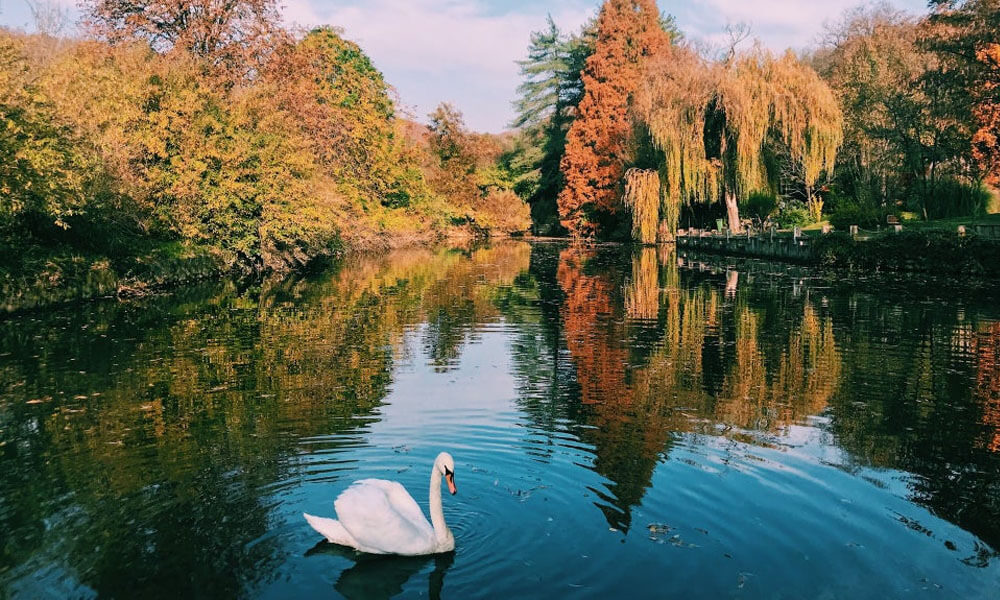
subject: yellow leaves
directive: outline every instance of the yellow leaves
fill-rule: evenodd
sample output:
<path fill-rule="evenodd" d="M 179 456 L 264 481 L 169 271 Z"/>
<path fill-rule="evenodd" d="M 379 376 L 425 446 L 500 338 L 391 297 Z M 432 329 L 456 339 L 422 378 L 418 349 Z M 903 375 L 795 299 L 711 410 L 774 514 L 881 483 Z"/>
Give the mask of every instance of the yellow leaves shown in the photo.
<path fill-rule="evenodd" d="M 716 202 L 725 189 L 737 194 L 767 187 L 763 156 L 766 144 L 778 141 L 807 186 L 813 186 L 823 171 L 832 172 L 838 149 L 843 141 L 843 120 L 837 99 L 815 72 L 788 52 L 779 58 L 758 46 L 723 63 L 708 63 L 686 48 L 670 48 L 651 61 L 636 96 L 635 109 L 649 130 L 653 140 L 666 156 L 663 168 L 666 197 L 675 202 Z"/>
<path fill-rule="evenodd" d="M 654 244 L 657 240 L 657 231 L 659 223 L 660 191 L 661 186 L 658 172 L 654 170 L 647 170 L 631 169 L 626 174 L 624 204 L 632 211 L 633 225 L 633 239 L 644 244 Z"/>

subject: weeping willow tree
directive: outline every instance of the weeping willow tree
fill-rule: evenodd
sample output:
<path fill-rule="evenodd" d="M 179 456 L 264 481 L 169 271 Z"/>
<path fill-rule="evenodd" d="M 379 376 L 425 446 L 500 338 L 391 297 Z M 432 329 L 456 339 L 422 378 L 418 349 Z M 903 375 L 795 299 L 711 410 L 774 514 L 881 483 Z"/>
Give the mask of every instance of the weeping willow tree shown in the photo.
<path fill-rule="evenodd" d="M 660 200 L 660 177 L 656 170 L 630 169 L 625 176 L 625 186 L 624 203 L 631 212 L 632 216 L 632 229 L 633 239 L 643 244 L 656 244 L 658 231 Z"/>
<path fill-rule="evenodd" d="M 664 209 L 674 205 L 725 201 L 730 229 L 741 232 L 738 199 L 754 191 L 799 185 L 817 221 L 823 206 L 815 195 L 815 186 L 824 172 L 831 172 L 842 140 L 843 121 L 838 102 L 830 89 L 813 70 L 796 59 L 790 52 L 778 58 L 760 46 L 715 64 L 702 58 L 689 49 L 675 46 L 663 49 L 647 66 L 645 77 L 633 100 L 637 117 L 645 123 L 655 146 L 663 152 L 664 162 L 660 170 Z"/>

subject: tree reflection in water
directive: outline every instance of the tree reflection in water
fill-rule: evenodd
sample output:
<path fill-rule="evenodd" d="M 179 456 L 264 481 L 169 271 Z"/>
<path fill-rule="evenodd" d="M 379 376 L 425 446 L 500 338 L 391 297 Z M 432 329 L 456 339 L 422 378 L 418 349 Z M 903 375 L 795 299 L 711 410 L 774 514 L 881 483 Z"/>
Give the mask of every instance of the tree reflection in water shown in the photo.
<path fill-rule="evenodd" d="M 794 424 L 808 424 L 815 415 L 830 419 L 829 431 L 859 464 L 909 471 L 912 497 L 999 547 L 1000 467 L 995 457 L 997 438 L 998 325 L 988 320 L 972 334 L 966 316 L 921 306 L 917 301 L 905 306 L 857 292 L 833 296 L 796 278 L 772 279 L 771 267 L 750 262 L 746 273 L 679 260 L 671 250 L 536 246 L 532 261 L 533 284 L 543 306 L 542 333 L 515 348 L 523 408 L 543 426 L 563 417 L 579 423 L 578 437 L 594 446 L 594 469 L 608 481 L 598 504 L 612 528 L 629 528 L 632 508 L 640 503 L 658 461 L 664 460 L 678 437 L 690 433 L 720 435 L 757 445 L 780 445 Z M 950 333 L 975 339 L 977 359 L 969 362 L 947 345 Z M 887 354 L 887 341 L 905 350 Z"/>
<path fill-rule="evenodd" d="M 334 271 L 276 281 L 201 285 L 164 297 L 84 305 L 0 319 L 0 532 L 0 587 L 29 597 L 58 581 L 66 596 L 94 594 L 110 597 L 245 596 L 268 583 L 276 566 L 302 553 L 281 540 L 280 497 L 300 485 L 340 481 L 342 467 L 378 420 L 400 364 L 416 347 L 438 373 L 455 370 L 464 349 L 491 327 L 503 326 L 514 366 L 516 404 L 533 432 L 550 436 L 549 443 L 532 445 L 530 458 L 544 462 L 568 442 L 588 455 L 582 461 L 604 480 L 592 489 L 602 516 L 613 529 L 628 530 L 660 464 L 681 444 L 700 444 L 710 435 L 778 449 L 791 443 L 797 425 L 809 425 L 843 453 L 842 469 L 871 468 L 901 472 L 910 499 L 1000 548 L 1000 323 L 988 303 L 929 301 L 898 294 L 842 290 L 757 262 L 713 266 L 677 257 L 673 250 L 506 243 L 487 248 L 452 251 L 405 250 L 386 257 L 356 257 Z M 353 596 L 356 582 L 382 581 L 388 595 L 432 562 L 360 561 L 340 577 L 336 590 Z M 431 591 L 439 590 L 448 565 L 435 560 Z M 992 559 L 992 548 L 966 558 L 973 566 Z M 311 459 L 328 461 L 329 469 L 305 469 Z"/>
<path fill-rule="evenodd" d="M 523 244 L 471 251 L 402 251 L 387 258 L 360 258 L 333 273 L 240 285 L 233 283 L 204 285 L 163 298 L 70 307 L 41 317 L 27 315 L 0 321 L 0 500 L 0 579 L 32 597 L 49 585 L 35 571 L 57 564 L 70 596 L 89 590 L 106 597 L 236 597 L 267 580 L 285 551 L 273 535 L 273 494 L 295 483 L 300 440 L 322 437 L 326 453 L 350 447 L 374 420 L 386 394 L 406 329 L 426 322 L 425 344 L 445 367 L 478 324 L 499 320 L 498 291 L 527 269 L 530 247 Z"/>

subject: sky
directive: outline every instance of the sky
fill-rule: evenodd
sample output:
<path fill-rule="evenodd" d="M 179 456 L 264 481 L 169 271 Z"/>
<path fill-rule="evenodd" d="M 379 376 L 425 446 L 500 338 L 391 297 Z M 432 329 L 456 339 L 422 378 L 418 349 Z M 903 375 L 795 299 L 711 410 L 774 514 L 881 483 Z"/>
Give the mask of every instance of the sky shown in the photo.
<path fill-rule="evenodd" d="M 597 12 L 598 0 L 283 0 L 286 22 L 306 27 L 327 24 L 343 28 L 346 37 L 360 44 L 398 93 L 404 112 L 421 121 L 441 101 L 453 102 L 463 113 L 471 129 L 497 133 L 506 129 L 513 117 L 512 105 L 520 79 L 515 61 L 524 57 L 531 32 L 545 28 L 546 15 L 550 13 L 562 30 L 575 31 Z M 712 43 L 723 43 L 727 23 L 748 23 L 753 35 L 775 51 L 809 46 L 818 39 L 826 22 L 833 21 L 863 0 L 658 0 L 661 10 L 673 14 L 686 37 Z M 0 0 L 0 25 L 30 30 L 32 19 L 26 0 Z M 923 11 L 927 0 L 893 0 L 896 7 L 913 12 Z M 76 0 L 40 0 L 60 3 L 75 15 Z"/>

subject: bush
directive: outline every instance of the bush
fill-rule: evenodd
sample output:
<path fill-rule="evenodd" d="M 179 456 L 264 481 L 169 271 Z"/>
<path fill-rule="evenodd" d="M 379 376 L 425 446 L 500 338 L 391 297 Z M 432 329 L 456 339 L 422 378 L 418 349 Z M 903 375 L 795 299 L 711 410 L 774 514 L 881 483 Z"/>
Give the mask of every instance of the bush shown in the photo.
<path fill-rule="evenodd" d="M 1000 251 L 1000 242 L 971 235 L 960 237 L 953 232 L 935 231 L 925 232 L 906 230 L 898 234 L 886 233 L 865 241 L 859 241 L 842 232 L 817 237 L 812 243 L 819 263 L 825 266 L 869 273 L 884 271 L 919 271 L 956 276 L 975 277 L 1000 277 L 1000 263 L 995 259 Z"/>
<path fill-rule="evenodd" d="M 778 227 L 782 229 L 790 229 L 796 227 L 801 227 L 810 224 L 812 220 L 808 210 L 803 203 L 795 202 L 788 202 L 783 205 L 777 215 L 773 220 Z"/>
<path fill-rule="evenodd" d="M 531 227 L 530 207 L 512 191 L 490 191 L 485 198 L 479 202 L 476 208 L 476 223 L 482 228 L 494 233 L 510 234 L 527 232 Z"/>
<path fill-rule="evenodd" d="M 884 215 L 883 211 L 871 206 L 864 206 L 857 204 L 850 204 L 844 203 L 829 218 L 830 222 L 836 229 L 844 231 L 848 230 L 850 226 L 855 225 L 867 229 L 873 229 L 882 224 Z"/>
<path fill-rule="evenodd" d="M 762 191 L 758 191 L 750 194 L 744 204 L 744 212 L 747 217 L 753 220 L 757 227 L 762 228 L 764 224 L 774 213 L 778 206 L 778 199 L 773 193 Z"/>
<path fill-rule="evenodd" d="M 970 183 L 953 178 L 949 178 L 939 182 L 925 201 L 928 218 L 935 219 L 955 217 L 981 216 L 987 213 L 991 200 L 991 191 L 980 182 Z M 919 192 L 915 197 L 916 202 L 910 203 L 921 207 Z"/>

